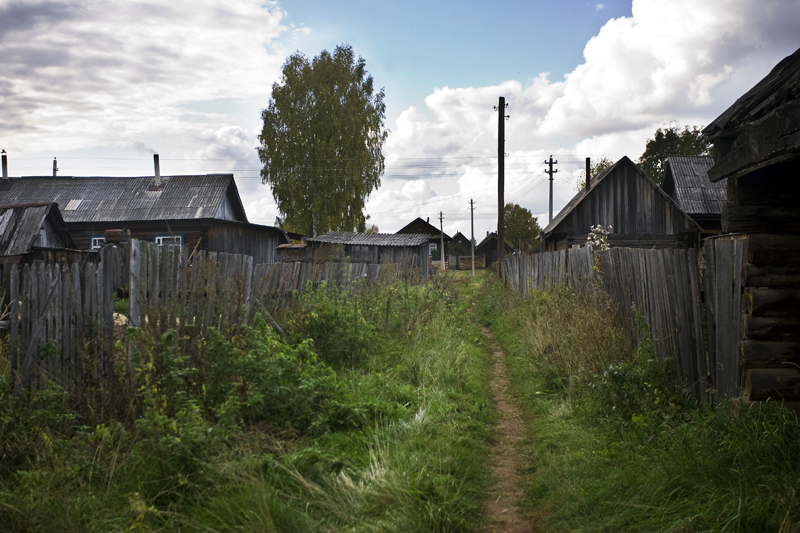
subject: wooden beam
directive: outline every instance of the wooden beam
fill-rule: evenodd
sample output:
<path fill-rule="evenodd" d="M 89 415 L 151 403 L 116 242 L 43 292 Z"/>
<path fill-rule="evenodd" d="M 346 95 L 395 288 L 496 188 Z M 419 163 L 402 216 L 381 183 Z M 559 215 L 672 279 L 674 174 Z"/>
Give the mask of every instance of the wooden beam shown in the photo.
<path fill-rule="evenodd" d="M 800 233 L 800 210 L 797 206 L 785 207 L 777 207 L 773 205 L 759 205 L 735 206 L 733 201 L 727 201 L 723 203 L 722 220 L 722 228 L 724 233 L 762 233 L 795 234 Z"/>
<path fill-rule="evenodd" d="M 785 362 L 793 362 L 800 359 L 800 342 L 774 342 L 768 341 L 746 340 L 739 343 L 742 364 L 746 367 L 771 367 L 780 366 Z"/>
<path fill-rule="evenodd" d="M 757 340 L 789 341 L 796 342 L 800 342 L 800 321 L 797 317 L 793 318 L 759 317 L 748 315 L 744 315 L 744 331 L 748 339 Z"/>
<path fill-rule="evenodd" d="M 745 373 L 745 383 L 743 397 L 743 401 L 758 401 L 772 398 L 777 400 L 796 401 L 800 400 L 800 370 L 794 367 L 781 368 L 748 369 Z"/>
<path fill-rule="evenodd" d="M 792 289 L 762 289 L 747 287 L 742 297 L 742 307 L 744 312 L 756 317 L 782 317 L 787 318 L 800 317 L 800 290 Z"/>
<path fill-rule="evenodd" d="M 724 178 L 735 179 L 761 168 L 794 158 L 800 157 L 800 101 L 793 100 L 777 108 L 761 119 L 743 127 L 728 151 L 715 160 L 715 164 L 708 172 L 709 179 L 714 182 Z"/>
<path fill-rule="evenodd" d="M 741 280 L 743 286 L 748 287 L 792 288 L 800 288 L 800 269 L 796 266 L 768 266 L 756 266 L 749 264 L 743 265 Z"/>
<path fill-rule="evenodd" d="M 747 263 L 755 265 L 800 265 L 800 236 L 794 235 L 760 234 L 750 234 L 747 238 Z"/>

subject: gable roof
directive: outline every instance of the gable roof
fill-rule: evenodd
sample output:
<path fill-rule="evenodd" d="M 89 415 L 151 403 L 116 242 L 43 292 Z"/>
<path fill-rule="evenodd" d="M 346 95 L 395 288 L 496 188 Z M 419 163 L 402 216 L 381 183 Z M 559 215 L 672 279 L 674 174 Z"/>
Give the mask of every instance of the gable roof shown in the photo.
<path fill-rule="evenodd" d="M 615 173 L 615 170 L 624 165 L 628 165 L 632 167 L 637 175 L 642 179 L 669 203 L 673 204 L 678 211 L 694 226 L 699 230 L 701 229 L 699 225 L 686 214 L 675 201 L 671 198 L 654 182 L 631 159 L 625 156 L 596 176 L 591 177 L 589 190 L 582 188 L 565 206 L 541 232 L 545 237 L 549 236 L 558 225 L 567 218 L 570 213 L 589 195 L 595 190 L 605 178 Z"/>
<path fill-rule="evenodd" d="M 392 246 L 396 247 L 413 246 L 417 246 L 428 243 L 429 235 L 423 234 L 374 234 L 347 232 L 330 232 L 320 236 L 306 238 L 306 242 L 332 243 L 339 244 L 356 245 L 379 246 Z"/>
<path fill-rule="evenodd" d="M 227 202 L 236 221 L 247 222 L 246 215 L 232 174 L 162 177 L 163 185 L 159 188 L 153 187 L 153 177 L 35 177 L 11 178 L 0 190 L 0 204 L 22 204 L 34 202 L 58 202 L 63 218 L 68 223 L 93 222 L 122 222 L 147 220 L 215 219 Z"/>
<path fill-rule="evenodd" d="M 477 245 L 475 249 L 476 253 L 480 250 L 485 246 L 491 243 L 492 240 L 497 241 L 497 232 L 491 232 Z M 507 242 L 504 243 L 506 249 L 512 250 L 514 248 Z"/>
<path fill-rule="evenodd" d="M 468 238 L 463 234 L 459 231 L 456 231 L 458 232 L 452 236 L 451 242 L 465 242 L 468 244 L 470 243 L 470 239 Z"/>
<path fill-rule="evenodd" d="M 451 238 L 445 233 L 420 217 L 417 218 L 396 232 L 398 234 L 423 234 L 437 238 L 443 235 L 445 240 L 450 240 Z"/>
<path fill-rule="evenodd" d="M 73 249 L 77 247 L 55 203 L 38 203 L 36 204 L 14 205 L 0 206 L 0 256 L 16 256 L 29 253 L 35 244 L 47 244 L 52 247 L 60 246 Z M 42 231 L 55 236 L 61 243 L 41 243 L 40 236 Z"/>
<path fill-rule="evenodd" d="M 671 156 L 666 162 L 664 179 L 661 187 L 678 205 L 685 212 L 691 216 L 712 215 L 721 215 L 724 202 L 727 198 L 727 191 L 725 182 L 711 182 L 708 177 L 707 172 L 714 164 L 712 156 Z"/>

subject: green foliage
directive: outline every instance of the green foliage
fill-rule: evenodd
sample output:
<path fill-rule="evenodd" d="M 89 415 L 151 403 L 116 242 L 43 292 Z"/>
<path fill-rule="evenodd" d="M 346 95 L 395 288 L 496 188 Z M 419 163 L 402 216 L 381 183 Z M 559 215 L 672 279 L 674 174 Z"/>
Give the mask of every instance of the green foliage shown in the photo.
<path fill-rule="evenodd" d="M 262 111 L 263 128 L 259 138 L 259 156 L 264 166 L 261 173 L 263 182 L 270 185 L 279 209 L 286 217 L 287 225 L 295 231 L 311 235 L 322 234 L 331 230 L 364 231 L 366 220 L 363 211 L 365 200 L 371 192 L 379 187 L 384 167 L 384 158 L 381 151 L 388 134 L 384 128 L 385 110 L 383 89 L 375 93 L 372 76 L 367 73 L 364 59 L 356 58 L 350 45 L 336 46 L 332 54 L 325 50 L 311 60 L 299 52 L 291 55 L 283 66 L 281 82 L 273 84 L 269 107 Z"/>
<path fill-rule="evenodd" d="M 486 290 L 488 304 L 498 311 L 492 324 L 498 339 L 506 348 L 516 393 L 529 415 L 529 433 L 534 436 L 529 445 L 531 482 L 526 492 L 526 506 L 542 531 L 800 531 L 800 497 L 795 488 L 800 471 L 800 426 L 795 415 L 773 404 L 750 411 L 724 402 L 711 409 L 688 402 L 670 364 L 657 358 L 658 339 L 653 339 L 641 314 L 637 318 L 642 340 L 637 346 L 615 341 L 621 329 L 602 295 L 579 295 L 565 289 L 520 297 L 495 290 Z"/>
<path fill-rule="evenodd" d="M 702 127 L 692 126 L 691 130 L 687 125 L 681 130 L 676 124 L 664 129 L 658 128 L 655 133 L 654 138 L 647 141 L 645 150 L 637 162 L 639 166 L 645 173 L 649 177 L 658 184 L 662 182 L 667 159 L 671 156 L 691 156 L 708 155 L 711 145 L 700 140 Z"/>
<path fill-rule="evenodd" d="M 514 247 L 526 252 L 538 252 L 541 243 L 538 239 L 541 229 L 537 222 L 537 218 L 533 216 L 529 210 L 516 204 L 508 203 L 504 209 L 504 239 Z"/>

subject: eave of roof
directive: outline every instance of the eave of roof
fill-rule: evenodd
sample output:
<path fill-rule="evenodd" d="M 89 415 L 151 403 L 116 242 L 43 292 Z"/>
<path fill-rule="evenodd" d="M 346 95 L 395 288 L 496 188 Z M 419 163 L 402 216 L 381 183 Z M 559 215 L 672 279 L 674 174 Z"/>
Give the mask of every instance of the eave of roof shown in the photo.
<path fill-rule="evenodd" d="M 325 243 L 374 246 L 391 246 L 396 247 L 415 246 L 419 246 L 427 243 L 430 237 L 425 234 L 372 234 L 348 232 L 330 232 L 320 236 L 306 238 L 306 242 L 313 243 Z"/>

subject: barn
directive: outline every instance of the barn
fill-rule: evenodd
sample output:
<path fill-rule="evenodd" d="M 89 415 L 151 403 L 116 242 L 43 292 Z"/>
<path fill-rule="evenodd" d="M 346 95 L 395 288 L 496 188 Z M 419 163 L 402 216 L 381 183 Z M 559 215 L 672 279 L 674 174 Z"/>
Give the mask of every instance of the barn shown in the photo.
<path fill-rule="evenodd" d="M 737 262 L 733 269 L 737 297 L 741 285 L 742 332 L 734 341 L 739 343 L 740 367 L 731 370 L 739 373 L 745 400 L 755 401 L 770 398 L 789 401 L 800 401 L 800 261 L 800 182 L 797 178 L 800 173 L 800 49 L 779 63 L 770 73 L 703 130 L 703 137 L 713 144 L 714 165 L 707 171 L 710 181 L 725 184 L 727 193 L 722 215 L 722 231 L 740 235 L 735 238 L 745 243 L 741 267 Z M 730 258 L 716 257 L 718 272 L 723 259 L 730 263 Z M 706 256 L 711 259 L 715 248 L 707 247 Z"/>
<path fill-rule="evenodd" d="M 655 249 L 666 248 L 690 248 L 698 245 L 701 227 L 690 217 L 628 157 L 623 157 L 609 168 L 589 180 L 588 186 L 575 195 L 542 232 L 545 251 L 556 251 L 584 245 L 593 225 L 612 226 L 608 241 L 611 246 Z"/>

